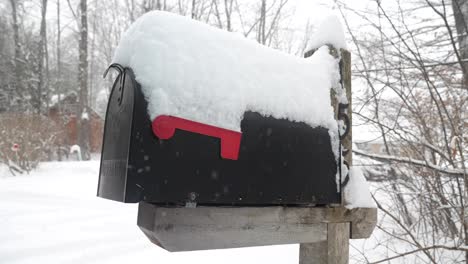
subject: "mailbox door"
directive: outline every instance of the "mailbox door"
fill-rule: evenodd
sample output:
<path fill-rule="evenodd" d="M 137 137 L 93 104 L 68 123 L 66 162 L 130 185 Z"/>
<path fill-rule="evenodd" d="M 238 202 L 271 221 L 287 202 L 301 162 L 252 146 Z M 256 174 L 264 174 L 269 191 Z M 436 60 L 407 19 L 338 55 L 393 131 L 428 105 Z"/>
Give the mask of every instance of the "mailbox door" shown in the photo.
<path fill-rule="evenodd" d="M 125 190 L 127 178 L 127 171 L 131 134 L 133 113 L 134 109 L 134 77 L 129 75 L 128 70 L 124 70 L 117 78 L 114 83 L 109 99 L 106 115 L 101 161 L 100 173 L 98 191 L 98 196 L 109 199 L 120 201 L 125 201 Z"/>

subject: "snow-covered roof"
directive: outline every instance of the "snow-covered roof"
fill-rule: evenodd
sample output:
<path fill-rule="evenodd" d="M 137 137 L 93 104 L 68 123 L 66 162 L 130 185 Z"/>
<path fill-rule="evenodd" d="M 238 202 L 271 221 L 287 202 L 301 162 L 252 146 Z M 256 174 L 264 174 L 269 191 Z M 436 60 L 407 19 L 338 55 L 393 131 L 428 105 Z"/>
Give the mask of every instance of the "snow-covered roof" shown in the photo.
<path fill-rule="evenodd" d="M 240 123 L 246 111 L 255 111 L 267 116 L 305 122 L 313 127 L 320 126 L 337 131 L 330 99 L 330 89 L 338 84 L 339 76 L 338 60 L 330 55 L 326 46 L 320 48 L 310 57 L 306 59 L 293 56 L 261 45 L 238 34 L 224 31 L 182 16 L 160 11 L 154 11 L 144 15 L 134 22 L 121 39 L 112 62 L 132 68 L 148 102 L 148 113 L 152 120 L 160 115 L 171 115 L 228 129 L 240 131 Z"/>

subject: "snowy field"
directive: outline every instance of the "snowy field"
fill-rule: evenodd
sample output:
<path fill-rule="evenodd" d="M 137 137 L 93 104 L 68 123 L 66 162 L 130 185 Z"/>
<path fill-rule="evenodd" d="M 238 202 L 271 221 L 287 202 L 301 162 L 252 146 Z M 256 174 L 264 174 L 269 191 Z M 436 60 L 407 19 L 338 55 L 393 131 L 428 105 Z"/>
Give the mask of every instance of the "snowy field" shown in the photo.
<path fill-rule="evenodd" d="M 39 168 L 28 175 L 10 176 L 4 167 L 0 167 L 0 263 L 135 263 L 189 263 L 193 264 L 224 263 L 265 263 L 298 264 L 299 245 L 290 245 L 176 253 L 170 253 L 151 244 L 136 225 L 137 204 L 124 204 L 103 199 L 96 197 L 99 166 L 99 160 L 83 162 L 53 162 L 41 163 Z M 373 237 L 367 240 L 354 240 L 351 249 L 351 263 L 366 263 L 358 251 L 367 251 L 366 255 L 373 255 L 375 260 L 380 259 L 385 248 L 379 248 L 377 238 L 380 232 L 375 230 Z M 400 259 L 393 263 L 405 263 L 405 259 Z"/>
<path fill-rule="evenodd" d="M 223 250 L 176 253 L 170 253 L 151 244 L 136 225 L 137 204 L 126 204 L 110 201 L 96 197 L 99 165 L 97 160 L 87 162 L 60 162 L 42 163 L 39 169 L 30 174 L 14 177 L 8 176 L 4 168 L 0 168 L 0 263 L 115 263 L 189 263 L 193 264 L 224 263 L 298 263 L 298 246 L 294 245 Z"/>

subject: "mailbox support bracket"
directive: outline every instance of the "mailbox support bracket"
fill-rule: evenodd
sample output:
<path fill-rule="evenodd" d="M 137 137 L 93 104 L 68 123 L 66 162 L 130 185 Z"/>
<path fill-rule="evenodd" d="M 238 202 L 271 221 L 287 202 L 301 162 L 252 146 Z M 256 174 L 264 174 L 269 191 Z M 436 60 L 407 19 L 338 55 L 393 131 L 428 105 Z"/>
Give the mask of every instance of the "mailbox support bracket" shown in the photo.
<path fill-rule="evenodd" d="M 194 208 L 180 207 L 168 207 L 140 202 L 138 213 L 138 226 L 152 242 L 169 251 L 185 251 L 260 246 L 283 244 L 300 244 L 300 264 L 319 263 L 329 264 L 348 263 L 349 257 L 349 239 L 355 239 L 366 238 L 370 236 L 377 222 L 377 208 L 365 208 L 347 209 L 343 207 L 283 207 L 279 206 L 263 207 L 198 207 Z"/>

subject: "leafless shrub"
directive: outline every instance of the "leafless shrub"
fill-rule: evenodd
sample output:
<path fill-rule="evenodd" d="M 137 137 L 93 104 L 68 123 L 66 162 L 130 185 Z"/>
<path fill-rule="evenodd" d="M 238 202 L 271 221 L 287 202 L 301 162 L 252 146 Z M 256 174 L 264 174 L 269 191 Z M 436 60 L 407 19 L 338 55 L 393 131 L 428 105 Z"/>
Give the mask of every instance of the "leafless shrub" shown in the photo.
<path fill-rule="evenodd" d="M 0 114 L 0 163 L 6 164 L 13 175 L 27 173 L 36 167 L 40 161 L 49 160 L 53 157 L 54 153 L 58 146 L 59 134 L 64 132 L 62 128 L 49 118 L 44 116 L 35 114 L 14 113 Z"/>

